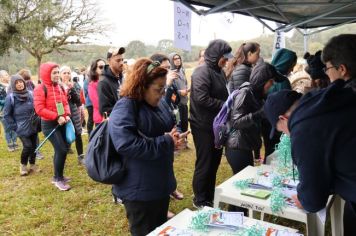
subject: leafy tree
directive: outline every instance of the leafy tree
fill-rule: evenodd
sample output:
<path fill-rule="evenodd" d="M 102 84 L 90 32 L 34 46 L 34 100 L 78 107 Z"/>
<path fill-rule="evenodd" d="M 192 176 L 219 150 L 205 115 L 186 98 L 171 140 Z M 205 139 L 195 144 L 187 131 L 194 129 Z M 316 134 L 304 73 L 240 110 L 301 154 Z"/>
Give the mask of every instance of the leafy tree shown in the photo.
<path fill-rule="evenodd" d="M 3 0 L 0 3 L 2 18 L 0 25 L 0 54 L 6 52 L 9 48 L 13 48 L 18 51 L 25 50 L 33 56 L 36 60 L 38 69 L 44 56 L 53 52 L 76 51 L 75 49 L 67 47 L 67 45 L 74 44 L 81 44 L 93 34 L 103 33 L 107 27 L 98 21 L 97 16 L 98 11 L 97 5 L 89 0 L 66 0 L 62 1 L 56 0 L 15 0 L 11 1 Z"/>
<path fill-rule="evenodd" d="M 145 44 L 141 41 L 137 40 L 133 40 L 135 41 L 132 41 L 127 45 L 126 50 L 125 57 L 128 58 L 138 58 L 146 56 L 146 48 Z"/>

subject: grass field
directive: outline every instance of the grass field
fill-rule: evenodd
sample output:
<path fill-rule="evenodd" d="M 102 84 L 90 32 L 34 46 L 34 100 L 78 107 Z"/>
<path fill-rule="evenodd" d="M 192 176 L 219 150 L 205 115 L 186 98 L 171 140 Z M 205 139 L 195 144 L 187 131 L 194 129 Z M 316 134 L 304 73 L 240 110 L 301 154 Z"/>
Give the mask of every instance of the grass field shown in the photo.
<path fill-rule="evenodd" d="M 76 155 L 68 155 L 64 174 L 72 178 L 71 184 L 72 188 L 69 192 L 62 192 L 56 189 L 51 183 L 53 172 L 52 158 L 53 154 L 52 147 L 49 142 L 44 145 L 42 149 L 45 159 L 36 161 L 42 171 L 25 177 L 19 176 L 20 151 L 9 153 L 6 147 L 5 140 L 1 137 L 0 142 L 1 167 L 0 172 L 0 235 L 121 235 L 129 235 L 127 222 L 123 206 L 113 204 L 111 196 L 111 187 L 106 185 L 96 183 L 88 177 L 83 166 L 78 165 Z M 190 148 L 183 151 L 176 157 L 174 166 L 179 190 L 184 193 L 185 197 L 182 201 L 172 200 L 170 204 L 170 210 L 177 213 L 186 208 L 192 209 L 192 191 L 191 182 L 194 169 L 195 153 L 194 147 L 190 139 Z M 224 157 L 218 171 L 217 184 L 221 183 L 232 175 L 230 168 Z M 266 218 L 272 222 L 296 228 L 304 232 L 304 226 L 298 223 L 270 216 Z M 86 147 L 87 135 L 83 135 L 83 140 Z"/>

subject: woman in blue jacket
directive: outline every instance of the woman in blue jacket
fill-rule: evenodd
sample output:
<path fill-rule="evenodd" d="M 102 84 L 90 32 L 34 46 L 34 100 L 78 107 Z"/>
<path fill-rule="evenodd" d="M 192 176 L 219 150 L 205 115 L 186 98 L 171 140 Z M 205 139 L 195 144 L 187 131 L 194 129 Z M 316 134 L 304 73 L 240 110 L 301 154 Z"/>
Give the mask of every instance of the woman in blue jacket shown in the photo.
<path fill-rule="evenodd" d="M 29 118 L 34 111 L 33 98 L 32 93 L 27 90 L 25 80 L 19 75 L 12 75 L 11 78 L 11 84 L 12 92 L 8 94 L 5 100 L 4 115 L 5 120 L 11 130 L 15 131 L 21 141 L 23 145 L 23 149 L 21 154 L 21 158 L 20 175 L 23 176 L 37 169 L 35 164 L 36 156 L 35 152 L 37 140 L 37 131 L 32 128 Z M 28 161 L 30 163 L 30 167 L 28 170 L 27 168 Z"/>
<path fill-rule="evenodd" d="M 173 170 L 173 164 L 174 150 L 182 146 L 187 133 L 179 134 L 174 126 L 174 118 L 167 103 L 161 99 L 165 92 L 167 70 L 161 67 L 159 62 L 153 62 L 148 59 L 140 59 L 135 64 L 132 72 L 125 81 L 120 91 L 121 98 L 113 109 L 109 119 L 109 131 L 114 147 L 125 163 L 127 170 L 126 177 L 118 184 L 113 186 L 113 193 L 123 200 L 130 226 L 131 235 L 146 235 L 166 221 L 169 202 L 169 196 L 176 188 L 176 182 Z"/>

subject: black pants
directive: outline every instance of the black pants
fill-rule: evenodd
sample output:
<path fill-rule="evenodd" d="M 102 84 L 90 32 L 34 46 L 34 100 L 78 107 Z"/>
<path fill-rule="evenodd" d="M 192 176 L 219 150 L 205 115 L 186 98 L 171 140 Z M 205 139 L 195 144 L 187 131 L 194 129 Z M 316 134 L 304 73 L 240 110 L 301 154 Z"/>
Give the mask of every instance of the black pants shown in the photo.
<path fill-rule="evenodd" d="M 82 138 L 81 134 L 76 134 L 75 144 L 77 152 L 78 157 L 79 156 L 83 154 L 83 145 Z"/>
<path fill-rule="evenodd" d="M 93 117 L 93 106 L 88 106 L 86 107 L 88 114 L 87 127 L 88 137 L 90 137 L 90 135 L 93 129 L 94 124 Z"/>
<path fill-rule="evenodd" d="M 133 236 L 144 236 L 148 234 L 156 228 L 161 225 L 167 221 L 167 214 L 169 202 L 169 197 L 158 200 L 150 201 L 130 201 L 124 200 L 123 203 L 125 207 L 126 211 L 126 215 L 129 222 L 130 231 Z"/>
<path fill-rule="evenodd" d="M 249 165 L 253 166 L 254 165 L 253 156 L 253 152 L 249 150 L 244 150 L 227 148 L 225 150 L 226 157 L 228 162 L 230 166 L 233 171 L 233 174 L 235 174 L 239 172 Z"/>
<path fill-rule="evenodd" d="M 249 165 L 253 166 L 254 165 L 253 156 L 253 151 L 236 149 L 226 148 L 225 150 L 225 154 L 228 162 L 232 170 L 234 175 L 242 170 Z M 248 210 L 244 208 L 232 205 L 228 205 L 228 211 L 237 212 L 243 212 L 245 216 L 247 216 Z"/>
<path fill-rule="evenodd" d="M 214 198 L 215 185 L 216 181 L 216 175 L 221 159 L 222 153 L 222 149 L 216 149 L 214 145 L 214 136 L 212 131 L 197 129 L 191 126 L 193 139 L 196 151 L 196 159 L 193 180 L 194 204 L 201 206 L 211 206 Z"/>
<path fill-rule="evenodd" d="M 180 123 L 178 125 L 180 129 L 181 132 L 186 132 L 188 129 L 188 106 L 186 105 L 179 104 L 178 107 L 180 118 Z"/>
<path fill-rule="evenodd" d="M 266 157 L 274 152 L 275 150 L 276 145 L 280 142 L 281 133 L 276 131 L 271 140 L 270 138 L 271 126 L 267 119 L 263 119 L 262 122 L 262 135 L 265 148 L 265 154 L 264 163 L 266 163 Z"/>
<path fill-rule="evenodd" d="M 66 158 L 69 147 L 65 139 L 65 127 L 64 125 L 62 126 L 58 126 L 58 127 L 54 133 L 49 137 L 49 139 L 54 149 L 54 158 L 53 162 L 54 166 L 54 178 L 57 180 L 63 178 L 63 175 Z M 41 120 L 42 127 L 42 131 L 45 136 L 48 136 L 52 130 L 56 127 L 58 123 L 55 121 L 47 121 Z"/>
<path fill-rule="evenodd" d="M 22 143 L 23 147 L 23 149 L 21 155 L 21 164 L 26 165 L 27 165 L 29 161 L 30 164 L 35 164 L 36 156 L 35 150 L 37 145 L 37 133 L 27 137 L 19 137 Z"/>
<path fill-rule="evenodd" d="M 356 204 L 348 201 L 345 201 L 344 212 L 344 216 L 343 220 L 344 226 L 344 236 L 351 236 L 355 235 L 356 231 Z"/>

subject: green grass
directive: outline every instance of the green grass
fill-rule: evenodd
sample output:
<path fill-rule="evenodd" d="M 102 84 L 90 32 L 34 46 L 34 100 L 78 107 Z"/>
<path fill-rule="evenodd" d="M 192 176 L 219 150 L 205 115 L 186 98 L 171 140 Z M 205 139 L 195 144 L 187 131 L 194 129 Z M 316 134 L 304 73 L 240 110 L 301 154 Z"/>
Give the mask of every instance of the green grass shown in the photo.
<path fill-rule="evenodd" d="M 71 184 L 72 188 L 69 192 L 62 192 L 56 189 L 51 183 L 53 172 L 53 166 L 52 162 L 53 150 L 49 142 L 44 145 L 42 149 L 45 159 L 36 161 L 42 171 L 25 177 L 20 177 L 19 173 L 20 159 L 20 151 L 9 153 L 6 147 L 5 140 L 0 138 L 0 158 L 1 162 L 0 175 L 0 235 L 121 235 L 129 235 L 127 222 L 123 206 L 113 204 L 111 196 L 111 186 L 96 183 L 88 177 L 83 166 L 78 165 L 75 154 L 68 155 L 64 174 L 72 178 Z M 179 191 L 184 193 L 185 197 L 182 201 L 172 200 L 170 204 L 170 210 L 177 213 L 186 208 L 192 209 L 192 188 L 191 182 L 194 169 L 195 155 L 194 145 L 190 139 L 190 148 L 181 152 L 175 159 L 174 167 Z M 232 175 L 231 169 L 223 157 L 217 176 L 217 184 L 221 183 Z M 303 232 L 304 228 L 302 224 L 270 216 L 266 216 L 267 220 L 276 223 L 297 228 Z M 87 142 L 86 134 L 83 138 L 85 146 Z M 75 144 L 71 146 L 75 150 Z"/>

